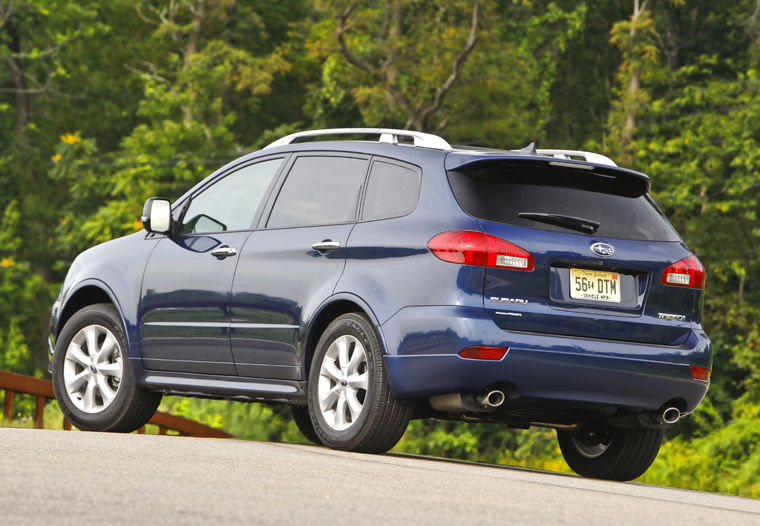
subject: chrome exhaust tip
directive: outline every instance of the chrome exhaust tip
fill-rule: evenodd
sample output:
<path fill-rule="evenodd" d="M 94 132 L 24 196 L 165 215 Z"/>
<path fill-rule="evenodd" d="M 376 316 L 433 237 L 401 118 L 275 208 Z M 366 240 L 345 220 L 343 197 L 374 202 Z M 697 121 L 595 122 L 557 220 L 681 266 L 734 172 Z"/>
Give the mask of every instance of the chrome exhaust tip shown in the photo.
<path fill-rule="evenodd" d="M 657 419 L 659 423 L 668 425 L 676 423 L 680 419 L 681 413 L 679 409 L 675 407 L 668 407 L 659 411 Z"/>
<path fill-rule="evenodd" d="M 492 408 L 496 408 L 502 405 L 506 399 L 506 397 L 503 391 L 495 389 L 482 393 L 476 397 L 477 401 L 483 406 Z"/>

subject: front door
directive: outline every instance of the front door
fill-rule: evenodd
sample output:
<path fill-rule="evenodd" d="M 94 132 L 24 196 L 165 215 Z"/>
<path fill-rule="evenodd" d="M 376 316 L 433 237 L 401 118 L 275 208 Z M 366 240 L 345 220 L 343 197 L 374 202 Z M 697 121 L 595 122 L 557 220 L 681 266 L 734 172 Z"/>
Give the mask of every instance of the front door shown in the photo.
<path fill-rule="evenodd" d="M 177 234 L 160 240 L 148 261 L 141 290 L 140 317 L 141 350 L 145 369 L 155 370 L 227 375 L 235 375 L 236 371 L 230 347 L 230 293 L 239 255 L 262 203 L 282 162 L 282 157 L 247 165 L 216 178 L 193 195 L 182 218 Z"/>

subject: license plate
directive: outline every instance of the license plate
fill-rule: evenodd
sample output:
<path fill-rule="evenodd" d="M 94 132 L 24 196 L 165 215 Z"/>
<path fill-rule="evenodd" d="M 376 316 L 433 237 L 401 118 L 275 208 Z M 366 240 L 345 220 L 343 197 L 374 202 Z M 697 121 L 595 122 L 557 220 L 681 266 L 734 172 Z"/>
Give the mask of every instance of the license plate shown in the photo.
<path fill-rule="evenodd" d="M 574 299 L 579 299 L 603 302 L 617 303 L 621 303 L 620 278 L 619 273 L 570 268 L 570 273 L 571 280 L 570 289 L 570 297 Z"/>

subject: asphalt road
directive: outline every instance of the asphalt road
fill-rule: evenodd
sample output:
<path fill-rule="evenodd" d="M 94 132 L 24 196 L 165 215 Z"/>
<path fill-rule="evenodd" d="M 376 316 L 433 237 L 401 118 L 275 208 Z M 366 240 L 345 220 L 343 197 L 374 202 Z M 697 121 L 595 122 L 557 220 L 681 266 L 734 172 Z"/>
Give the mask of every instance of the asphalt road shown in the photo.
<path fill-rule="evenodd" d="M 396 455 L 379 456 L 338 452 L 312 446 L 166 436 L 126 435 L 0 428 L 0 521 L 1 525 L 26 524 L 148 523 L 153 524 L 307 524 L 336 526 L 346 524 L 587 524 L 622 525 L 683 524 L 760 525 L 760 501 L 629 483 L 611 483 L 543 472 Z"/>

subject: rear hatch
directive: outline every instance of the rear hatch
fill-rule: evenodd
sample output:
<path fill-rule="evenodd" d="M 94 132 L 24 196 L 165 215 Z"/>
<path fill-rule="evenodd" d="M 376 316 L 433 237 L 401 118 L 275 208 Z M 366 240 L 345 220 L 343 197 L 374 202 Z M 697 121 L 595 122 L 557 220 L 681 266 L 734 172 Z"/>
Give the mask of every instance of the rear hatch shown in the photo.
<path fill-rule="evenodd" d="M 692 255 L 648 194 L 649 181 L 644 175 L 621 168 L 569 162 L 534 159 L 490 159 L 463 165 L 449 171 L 449 181 L 460 206 L 468 213 L 478 219 L 484 233 L 509 242 L 526 251 L 533 270 L 495 266 L 487 267 L 484 286 L 484 305 L 498 326 L 506 330 L 589 338 L 628 341 L 662 345 L 679 345 L 685 342 L 694 323 L 700 323 L 701 289 L 662 284 L 663 272 L 673 264 Z"/>

